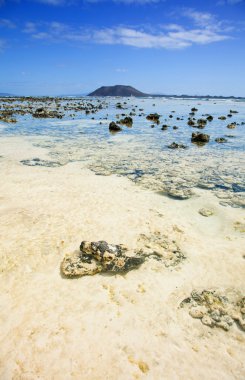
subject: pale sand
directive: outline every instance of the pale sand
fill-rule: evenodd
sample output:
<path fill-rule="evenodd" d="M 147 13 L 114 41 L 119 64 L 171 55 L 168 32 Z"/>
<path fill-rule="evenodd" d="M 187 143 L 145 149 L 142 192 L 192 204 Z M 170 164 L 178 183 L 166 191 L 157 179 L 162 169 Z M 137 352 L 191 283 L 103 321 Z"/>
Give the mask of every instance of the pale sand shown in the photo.
<path fill-rule="evenodd" d="M 221 329 L 204 326 L 198 319 L 191 318 L 186 309 L 180 309 L 179 304 L 193 289 L 230 288 L 245 292 L 244 249 L 244 234 L 233 227 L 236 222 L 244 223 L 244 210 L 219 206 L 219 200 L 207 191 L 197 190 L 197 197 L 184 201 L 173 200 L 143 189 L 124 178 L 114 176 L 102 177 L 82 168 L 80 163 L 72 163 L 60 168 L 30 167 L 19 164 L 19 159 L 36 157 L 47 158 L 43 149 L 34 148 L 27 140 L 15 138 L 3 138 L 0 145 L 1 158 L 0 173 L 0 210 L 1 228 L 0 251 L 1 290 L 0 325 L 0 379 L 90 380 L 173 379 L 245 379 L 245 334 L 235 325 L 227 332 Z M 62 278 L 60 274 L 60 264 L 65 253 L 76 250 L 82 240 L 105 240 L 111 243 L 122 243 L 133 249 L 137 248 L 139 234 L 153 235 L 157 231 L 176 241 L 187 258 L 176 268 L 166 268 L 163 264 L 152 259 L 144 263 L 139 269 L 129 272 L 125 276 L 98 275 L 71 280 Z M 214 209 L 214 216 L 204 217 L 197 212 L 201 207 Z"/>

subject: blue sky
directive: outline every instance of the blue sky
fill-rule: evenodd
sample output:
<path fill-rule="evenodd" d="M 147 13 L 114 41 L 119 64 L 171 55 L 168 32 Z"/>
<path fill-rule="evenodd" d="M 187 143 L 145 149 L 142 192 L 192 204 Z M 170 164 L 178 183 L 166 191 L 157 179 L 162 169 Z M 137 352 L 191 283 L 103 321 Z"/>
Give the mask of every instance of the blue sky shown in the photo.
<path fill-rule="evenodd" d="M 157 0 L 5 0 L 0 0 L 0 92 L 28 95 L 84 94 L 102 85 L 128 84 L 148 93 L 183 94 L 203 94 L 245 96 L 245 0 L 195 0 L 189 1 Z"/>

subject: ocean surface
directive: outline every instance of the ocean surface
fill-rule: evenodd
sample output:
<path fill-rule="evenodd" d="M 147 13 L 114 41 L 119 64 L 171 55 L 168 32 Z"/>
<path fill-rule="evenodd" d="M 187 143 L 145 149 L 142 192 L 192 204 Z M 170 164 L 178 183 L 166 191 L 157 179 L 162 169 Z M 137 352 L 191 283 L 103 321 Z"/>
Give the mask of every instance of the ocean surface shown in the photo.
<path fill-rule="evenodd" d="M 59 99 L 59 109 L 64 115 L 63 119 L 39 118 L 33 118 L 30 113 L 22 115 L 14 115 L 17 119 L 17 123 L 7 123 L 0 121 L 0 137 L 21 136 L 47 151 L 50 160 L 42 160 L 37 157 L 30 157 L 27 151 L 26 160 L 22 160 L 21 164 L 56 167 L 75 161 L 81 162 L 83 167 L 91 169 L 98 175 L 108 175 L 113 174 L 125 176 L 139 185 L 167 196 L 182 200 L 196 196 L 195 189 L 200 188 L 211 190 L 218 198 L 223 206 L 244 207 L 245 173 L 245 101 L 230 99 L 190 99 L 144 98 L 84 98 Z M 112 134 L 108 127 L 111 121 L 117 121 L 130 113 L 134 113 L 132 127 L 122 126 L 122 131 Z M 207 123 L 204 129 L 193 128 L 187 124 L 193 106 L 199 110 L 194 114 L 195 119 L 206 118 L 208 114 L 213 116 L 213 120 Z M 202 146 L 191 143 L 191 136 L 194 131 L 210 135 L 210 142 Z M 91 114 L 81 110 L 68 109 L 70 104 L 75 108 L 83 103 L 89 107 L 89 103 L 102 108 Z M 53 110 L 57 108 L 57 101 L 43 102 L 40 97 L 40 101 L 33 103 L 33 109 L 43 107 Z M 161 115 L 159 125 L 147 120 L 146 116 L 151 113 L 157 113 Z M 169 149 L 168 146 L 174 142 L 186 145 L 187 149 Z M 17 100 L 10 104 L 18 109 L 27 105 L 26 101 Z M 230 110 L 238 112 L 222 121 L 217 117 L 230 115 Z M 214 140 L 220 136 L 228 140 L 224 143 L 218 143 Z M 235 129 L 228 129 L 226 125 L 236 122 Z M 167 130 L 161 130 L 162 125 L 168 125 Z M 116 108 L 120 101 L 122 108 Z"/>

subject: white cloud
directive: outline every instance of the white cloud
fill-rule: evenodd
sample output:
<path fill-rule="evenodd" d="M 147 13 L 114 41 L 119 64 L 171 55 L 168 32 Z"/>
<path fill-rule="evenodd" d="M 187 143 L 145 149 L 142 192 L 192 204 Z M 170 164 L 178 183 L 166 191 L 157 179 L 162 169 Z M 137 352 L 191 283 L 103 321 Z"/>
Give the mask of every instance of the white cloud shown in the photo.
<path fill-rule="evenodd" d="M 63 24 L 55 22 L 49 24 L 45 24 L 45 30 L 33 32 L 32 37 L 39 40 L 49 40 L 53 42 L 67 41 L 80 42 L 90 42 L 107 45 L 122 45 L 140 48 L 153 48 L 176 49 L 181 49 L 196 44 L 207 44 L 225 40 L 231 37 L 214 28 L 208 27 L 196 27 L 188 29 L 176 24 L 171 24 L 164 27 L 165 31 L 159 29 L 154 32 L 148 32 L 141 28 L 135 28 L 124 26 L 116 26 L 111 28 L 95 29 L 85 29 L 81 28 L 75 29 Z"/>

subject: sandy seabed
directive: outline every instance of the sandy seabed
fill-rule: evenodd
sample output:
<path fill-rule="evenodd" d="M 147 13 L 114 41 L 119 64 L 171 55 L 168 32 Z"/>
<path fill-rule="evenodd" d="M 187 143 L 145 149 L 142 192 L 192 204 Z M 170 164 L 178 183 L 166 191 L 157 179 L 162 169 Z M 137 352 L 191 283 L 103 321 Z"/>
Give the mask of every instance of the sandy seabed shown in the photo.
<path fill-rule="evenodd" d="M 220 206 L 216 197 L 206 190 L 196 190 L 197 196 L 186 201 L 177 201 L 140 188 L 125 178 L 114 176 L 98 176 L 83 168 L 79 162 L 55 168 L 23 166 L 19 161 L 26 157 L 26 153 L 46 159 L 44 149 L 34 148 L 27 138 L 1 138 L 0 151 L 2 155 L 0 169 L 0 218 L 1 222 L 0 251 L 0 380 L 31 379 L 57 380 L 82 379 L 86 380 L 177 379 L 209 380 L 245 378 L 245 333 L 234 324 L 229 331 L 203 325 L 200 320 L 191 318 L 187 310 L 179 307 L 182 300 L 189 296 L 193 289 L 234 289 L 245 293 L 244 249 L 244 227 L 244 213 L 243 209 Z M 65 254 L 76 250 L 82 240 L 94 241 L 103 240 L 116 244 L 123 243 L 130 249 L 137 249 L 142 233 L 150 237 L 161 233 L 176 242 L 186 257 L 179 265 L 167 267 L 157 260 L 147 260 L 140 268 L 123 275 L 100 274 L 74 279 L 65 279 L 60 272 L 60 264 Z M 214 210 L 214 216 L 204 217 L 198 212 L 202 207 Z"/>

